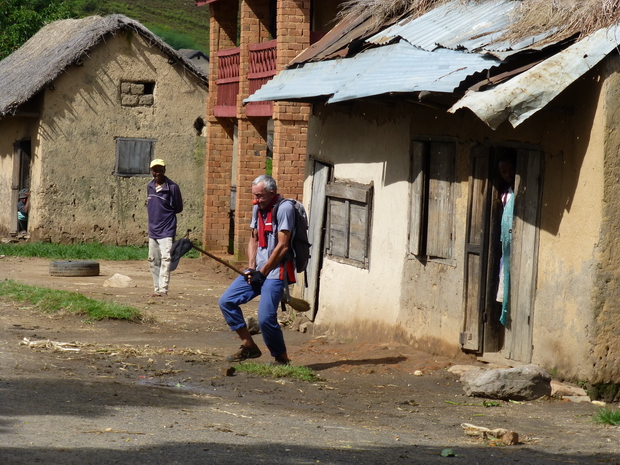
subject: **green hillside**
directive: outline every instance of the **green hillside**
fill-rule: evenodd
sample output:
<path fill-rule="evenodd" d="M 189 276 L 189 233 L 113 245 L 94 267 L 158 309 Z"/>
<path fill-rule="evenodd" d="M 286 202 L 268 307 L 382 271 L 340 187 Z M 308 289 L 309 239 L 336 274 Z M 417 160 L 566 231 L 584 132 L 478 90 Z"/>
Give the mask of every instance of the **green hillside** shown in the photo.
<path fill-rule="evenodd" d="M 155 33 L 174 48 L 190 48 L 200 50 L 208 54 L 209 48 L 209 8 L 205 6 L 201 7 L 194 6 L 194 0 L 69 0 L 77 14 L 81 17 L 96 14 L 102 15 L 115 14 L 122 14 L 138 21 Z"/>

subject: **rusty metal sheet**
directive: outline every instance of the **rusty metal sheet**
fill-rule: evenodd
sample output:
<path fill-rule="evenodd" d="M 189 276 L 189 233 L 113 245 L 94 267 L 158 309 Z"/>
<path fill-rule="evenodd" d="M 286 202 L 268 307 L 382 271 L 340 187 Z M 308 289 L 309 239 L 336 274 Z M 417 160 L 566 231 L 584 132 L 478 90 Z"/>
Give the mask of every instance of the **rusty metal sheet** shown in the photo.
<path fill-rule="evenodd" d="M 337 24 L 329 31 L 320 40 L 303 51 L 290 62 L 289 66 L 310 61 L 317 61 L 325 58 L 343 49 L 346 49 L 351 42 L 358 39 L 368 32 L 368 28 L 367 21 L 369 17 L 359 17 L 355 18 L 347 17 Z"/>
<path fill-rule="evenodd" d="M 620 26 L 613 26 L 596 32 L 510 80 L 491 89 L 481 92 L 469 91 L 448 111 L 453 113 L 462 108 L 469 108 L 492 129 L 496 128 L 507 119 L 514 128 L 544 107 L 561 92 L 595 66 L 620 44 Z"/>

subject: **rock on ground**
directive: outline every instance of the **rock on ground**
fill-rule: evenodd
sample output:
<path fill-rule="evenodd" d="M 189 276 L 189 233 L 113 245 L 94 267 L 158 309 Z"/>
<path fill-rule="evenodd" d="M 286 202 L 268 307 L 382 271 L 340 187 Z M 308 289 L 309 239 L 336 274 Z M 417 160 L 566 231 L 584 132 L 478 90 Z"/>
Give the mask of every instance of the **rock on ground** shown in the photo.
<path fill-rule="evenodd" d="M 470 396 L 482 397 L 505 400 L 532 400 L 551 395 L 551 375 L 541 368 L 535 365 L 525 365 L 520 367 L 505 369 L 493 369 L 489 370 L 481 369 L 470 370 L 463 374 L 461 380 L 466 394 Z"/>
<path fill-rule="evenodd" d="M 104 282 L 103 287 L 124 288 L 137 287 L 137 285 L 129 276 L 123 275 L 119 273 L 115 273 L 115 274 Z"/>

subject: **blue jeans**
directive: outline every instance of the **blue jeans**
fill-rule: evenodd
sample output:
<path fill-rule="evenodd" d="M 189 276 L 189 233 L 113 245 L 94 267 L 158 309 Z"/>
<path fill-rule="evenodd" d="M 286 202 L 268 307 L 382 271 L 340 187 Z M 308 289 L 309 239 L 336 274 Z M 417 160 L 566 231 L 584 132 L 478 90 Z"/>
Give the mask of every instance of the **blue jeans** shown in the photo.
<path fill-rule="evenodd" d="M 258 310 L 258 323 L 265 343 L 272 356 L 277 357 L 287 352 L 282 331 L 277 319 L 277 313 L 283 293 L 283 281 L 278 279 L 267 279 L 261 287 L 255 286 L 250 286 L 244 276 L 238 276 L 220 298 L 218 303 L 224 317 L 231 330 L 235 331 L 246 326 L 243 314 L 240 305 L 245 304 L 261 294 Z"/>

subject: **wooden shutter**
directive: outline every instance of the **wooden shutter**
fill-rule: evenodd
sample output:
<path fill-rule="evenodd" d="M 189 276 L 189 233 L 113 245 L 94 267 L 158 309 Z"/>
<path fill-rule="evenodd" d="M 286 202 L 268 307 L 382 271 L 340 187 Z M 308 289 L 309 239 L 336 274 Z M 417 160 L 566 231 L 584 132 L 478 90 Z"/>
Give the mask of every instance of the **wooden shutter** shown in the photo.
<path fill-rule="evenodd" d="M 429 257 L 452 258 L 452 244 L 454 209 L 453 189 L 454 171 L 455 147 L 454 143 L 444 142 L 432 142 L 429 160 L 428 189 L 428 213 L 427 236 L 427 246 L 426 253 Z"/>
<path fill-rule="evenodd" d="M 341 257 L 347 257 L 348 248 L 347 239 L 349 235 L 348 226 L 348 202 L 341 199 L 329 199 L 329 254 Z"/>
<path fill-rule="evenodd" d="M 410 195 L 409 226 L 408 252 L 414 255 L 419 255 L 422 253 L 421 234 L 423 218 L 423 208 L 425 200 L 425 190 L 424 161 L 425 143 L 418 141 L 412 141 L 411 146 L 411 162 Z"/>
<path fill-rule="evenodd" d="M 150 161 L 153 157 L 155 140 L 150 139 L 117 138 L 116 170 L 115 174 L 120 175 L 149 175 L 149 165 Z"/>
<path fill-rule="evenodd" d="M 368 227 L 368 214 L 367 205 L 351 202 L 349 204 L 349 244 L 348 257 L 365 264 L 366 258 Z"/>
<path fill-rule="evenodd" d="M 341 183 L 335 182 L 327 185 L 326 194 L 328 198 L 329 222 L 329 247 L 328 254 L 348 260 L 353 264 L 368 265 L 368 255 L 370 220 L 370 203 L 372 186 L 352 183 Z"/>

